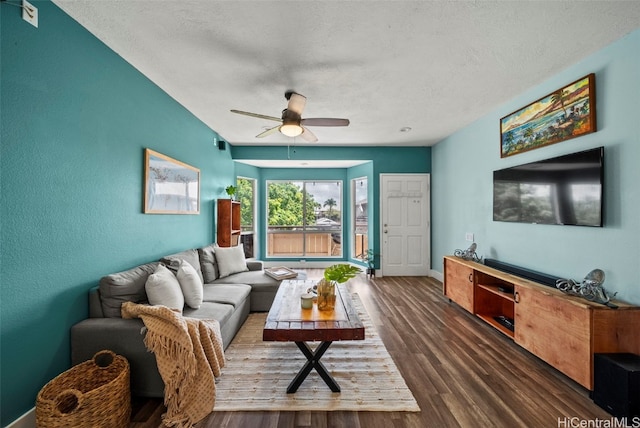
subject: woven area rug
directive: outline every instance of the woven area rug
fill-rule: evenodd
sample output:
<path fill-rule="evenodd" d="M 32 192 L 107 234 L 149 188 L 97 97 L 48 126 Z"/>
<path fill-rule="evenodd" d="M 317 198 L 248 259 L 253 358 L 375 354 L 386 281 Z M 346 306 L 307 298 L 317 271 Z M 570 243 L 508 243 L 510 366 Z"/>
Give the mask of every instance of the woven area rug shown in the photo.
<path fill-rule="evenodd" d="M 225 352 L 226 364 L 216 386 L 216 398 L 214 411 L 398 411 L 420 412 L 420 409 L 380 338 L 358 296 L 352 294 L 354 305 L 365 328 L 365 341 L 334 341 L 321 360 L 340 386 L 341 393 L 333 393 L 314 369 L 295 394 L 286 394 L 287 387 L 298 371 L 307 360 L 293 342 L 262 342 L 262 333 L 267 313 L 252 313 Z"/>

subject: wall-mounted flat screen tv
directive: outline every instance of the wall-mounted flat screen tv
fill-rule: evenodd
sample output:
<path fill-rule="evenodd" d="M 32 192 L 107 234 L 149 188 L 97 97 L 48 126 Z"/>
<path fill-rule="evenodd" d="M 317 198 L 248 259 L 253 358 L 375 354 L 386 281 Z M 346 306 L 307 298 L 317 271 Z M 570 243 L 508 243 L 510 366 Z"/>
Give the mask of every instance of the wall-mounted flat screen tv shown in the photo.
<path fill-rule="evenodd" d="M 603 227 L 603 205 L 604 147 L 597 148 L 495 171 L 493 175 L 493 219 L 495 221 Z"/>

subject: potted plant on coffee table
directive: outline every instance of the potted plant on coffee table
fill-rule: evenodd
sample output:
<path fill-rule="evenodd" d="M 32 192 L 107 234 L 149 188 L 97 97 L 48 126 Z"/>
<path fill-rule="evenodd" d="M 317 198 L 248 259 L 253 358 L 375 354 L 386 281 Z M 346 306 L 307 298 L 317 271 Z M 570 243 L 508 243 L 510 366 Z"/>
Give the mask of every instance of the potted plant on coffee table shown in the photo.
<path fill-rule="evenodd" d="M 362 272 L 360 268 L 349 264 L 335 264 L 325 269 L 323 274 L 324 278 L 320 280 L 317 286 L 317 306 L 319 310 L 327 311 L 335 309 L 335 301 L 336 297 L 335 292 L 335 288 L 336 284 L 345 282 L 356 275 Z"/>

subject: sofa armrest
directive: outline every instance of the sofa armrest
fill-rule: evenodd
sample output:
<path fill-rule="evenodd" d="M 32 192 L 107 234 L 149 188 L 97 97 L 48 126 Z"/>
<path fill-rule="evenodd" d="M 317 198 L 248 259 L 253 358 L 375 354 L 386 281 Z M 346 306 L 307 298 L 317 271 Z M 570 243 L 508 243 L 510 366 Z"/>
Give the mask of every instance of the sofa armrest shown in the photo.
<path fill-rule="evenodd" d="M 89 290 L 89 318 L 101 318 L 105 316 L 102 309 L 101 302 L 99 287 L 95 286 Z"/>
<path fill-rule="evenodd" d="M 258 271 L 263 270 L 263 262 L 259 260 L 249 260 L 246 262 L 249 270 L 250 271 Z"/>
<path fill-rule="evenodd" d="M 71 327 L 71 356 L 73 365 L 89 360 L 98 352 L 106 349 L 123 356 L 129 361 L 131 380 L 131 394 L 150 397 L 163 397 L 164 384 L 158 370 L 155 355 L 147 350 L 144 344 L 144 323 L 139 319 L 105 318 L 88 318 Z"/>

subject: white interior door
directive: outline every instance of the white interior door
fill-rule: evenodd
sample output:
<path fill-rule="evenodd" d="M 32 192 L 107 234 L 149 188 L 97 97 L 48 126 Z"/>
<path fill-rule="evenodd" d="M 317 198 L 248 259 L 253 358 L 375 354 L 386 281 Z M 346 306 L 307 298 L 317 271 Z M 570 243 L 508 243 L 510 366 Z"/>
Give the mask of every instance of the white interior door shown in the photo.
<path fill-rule="evenodd" d="M 383 276 L 427 276 L 430 268 L 430 179 L 429 174 L 381 174 L 381 230 L 382 248 L 381 267 Z"/>

